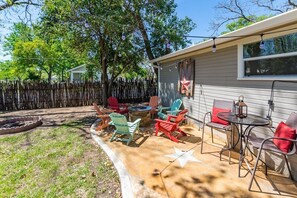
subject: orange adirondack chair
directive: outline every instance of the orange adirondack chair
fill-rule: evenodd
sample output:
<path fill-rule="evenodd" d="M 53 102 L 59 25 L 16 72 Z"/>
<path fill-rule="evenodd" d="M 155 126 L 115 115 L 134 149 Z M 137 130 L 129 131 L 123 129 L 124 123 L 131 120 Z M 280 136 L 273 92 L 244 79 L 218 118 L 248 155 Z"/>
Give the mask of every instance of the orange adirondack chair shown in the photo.
<path fill-rule="evenodd" d="M 110 113 L 114 112 L 114 110 L 104 109 L 100 109 L 96 103 L 93 103 L 94 108 L 96 111 L 98 115 L 96 116 L 98 117 L 102 120 L 101 121 L 95 130 L 98 131 L 100 131 L 105 128 L 109 126 L 109 124 L 108 124 L 111 120 L 109 116 Z"/>
<path fill-rule="evenodd" d="M 152 96 L 150 97 L 149 106 L 151 107 L 151 111 L 150 112 L 151 117 L 153 117 L 157 114 L 158 110 L 157 111 L 158 105 L 158 96 Z"/>
<path fill-rule="evenodd" d="M 109 108 L 113 109 L 117 113 L 123 114 L 127 114 L 129 112 L 128 107 L 127 105 L 122 103 L 118 103 L 118 102 L 117 98 L 113 97 L 109 97 L 108 100 L 108 104 Z"/>
<path fill-rule="evenodd" d="M 155 129 L 156 127 L 155 135 L 157 136 L 159 131 L 161 131 L 171 140 L 175 142 L 176 142 L 180 141 L 178 139 L 180 135 L 185 136 L 187 136 L 186 133 L 179 128 L 180 123 L 184 120 L 185 120 L 184 115 L 189 111 L 186 109 L 182 111 L 176 116 L 174 116 L 169 114 L 167 120 L 155 119 L 156 120 Z M 177 132 L 180 133 L 176 136 L 173 135 L 173 132 Z"/>

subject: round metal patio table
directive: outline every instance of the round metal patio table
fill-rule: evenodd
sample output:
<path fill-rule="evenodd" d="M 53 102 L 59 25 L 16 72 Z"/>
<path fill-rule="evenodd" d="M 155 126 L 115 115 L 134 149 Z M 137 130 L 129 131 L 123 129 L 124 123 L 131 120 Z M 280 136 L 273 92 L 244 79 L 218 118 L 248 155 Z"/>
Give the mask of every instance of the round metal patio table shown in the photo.
<path fill-rule="evenodd" d="M 238 175 L 240 178 L 240 171 L 242 163 L 243 158 L 244 160 L 244 155 L 242 145 L 245 136 L 247 137 L 247 141 L 251 130 L 255 127 L 258 126 L 266 126 L 270 124 L 270 120 L 266 118 L 264 118 L 260 116 L 250 114 L 245 118 L 241 118 L 235 115 L 235 113 L 231 112 L 222 112 L 217 114 L 218 118 L 219 118 L 228 122 L 236 126 L 238 134 L 238 138 L 237 143 L 233 145 L 233 149 L 240 141 L 240 151 L 239 149 L 240 155 L 239 162 Z M 243 131 L 243 126 L 247 126 L 246 127 Z"/>

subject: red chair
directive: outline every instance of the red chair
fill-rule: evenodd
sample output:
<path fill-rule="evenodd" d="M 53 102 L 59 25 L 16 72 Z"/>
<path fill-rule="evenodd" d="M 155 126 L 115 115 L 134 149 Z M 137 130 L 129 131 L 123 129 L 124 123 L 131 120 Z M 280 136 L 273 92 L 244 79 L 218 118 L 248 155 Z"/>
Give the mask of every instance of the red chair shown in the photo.
<path fill-rule="evenodd" d="M 155 127 L 156 129 L 155 135 L 157 136 L 159 131 L 161 131 L 171 140 L 175 142 L 179 142 L 178 138 L 180 135 L 185 136 L 187 136 L 185 132 L 182 131 L 179 127 L 180 123 L 185 120 L 185 114 L 189 111 L 186 109 L 182 111 L 176 116 L 175 116 L 168 114 L 168 116 L 167 120 L 155 119 L 156 121 Z M 177 137 L 173 135 L 173 132 L 179 132 L 178 136 Z"/>
<path fill-rule="evenodd" d="M 118 103 L 118 102 L 117 98 L 113 97 L 109 97 L 108 100 L 108 107 L 114 110 L 115 110 L 116 113 L 125 114 L 127 114 L 129 112 L 128 107 L 127 105 L 122 103 Z"/>

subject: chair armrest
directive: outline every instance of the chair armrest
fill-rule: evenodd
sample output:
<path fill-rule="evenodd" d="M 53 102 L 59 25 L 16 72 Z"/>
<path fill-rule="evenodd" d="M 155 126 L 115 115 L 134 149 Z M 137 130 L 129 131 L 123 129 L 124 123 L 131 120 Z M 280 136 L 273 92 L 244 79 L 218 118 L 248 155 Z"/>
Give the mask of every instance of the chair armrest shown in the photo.
<path fill-rule="evenodd" d="M 166 111 L 167 115 L 168 114 L 174 115 L 175 113 L 175 115 L 183 110 L 174 110 L 172 111 Z"/>
<path fill-rule="evenodd" d="M 97 115 L 97 117 L 101 118 L 105 118 L 110 116 L 108 114 L 104 114 L 102 115 Z"/>
<path fill-rule="evenodd" d="M 168 110 L 172 107 L 164 107 L 160 106 L 162 107 L 157 107 L 159 108 L 159 112 L 162 112 L 164 110 Z"/>
<path fill-rule="evenodd" d="M 112 110 L 116 110 L 120 109 L 116 106 L 108 106 L 108 108 L 111 108 Z"/>
<path fill-rule="evenodd" d="M 167 121 L 170 121 L 172 118 L 175 119 L 177 118 L 177 116 L 169 114 L 166 116 L 168 116 L 167 119 Z"/>
<path fill-rule="evenodd" d="M 280 137 L 269 137 L 271 138 L 267 138 L 262 141 L 259 150 L 260 148 L 259 152 L 260 151 L 262 150 L 265 143 L 270 140 L 276 139 L 280 140 L 284 140 L 292 142 L 297 142 L 297 139 L 282 138 Z"/>
<path fill-rule="evenodd" d="M 113 121 L 111 121 L 107 124 L 111 125 L 115 125 L 113 123 Z"/>
<path fill-rule="evenodd" d="M 131 126 L 135 125 L 140 123 L 141 119 L 142 118 L 138 118 L 138 119 L 131 123 Z"/>
<path fill-rule="evenodd" d="M 165 120 L 157 119 L 154 120 L 157 122 L 159 122 L 171 125 L 176 125 L 176 123 Z"/>
<path fill-rule="evenodd" d="M 101 111 L 104 113 L 108 114 L 111 113 L 115 112 L 115 110 L 113 109 L 102 109 Z"/>
<path fill-rule="evenodd" d="M 207 114 L 206 112 L 203 119 L 203 123 L 206 123 L 206 117 L 209 113 L 210 117 L 210 121 L 211 119 L 212 113 L 211 112 L 207 112 Z"/>

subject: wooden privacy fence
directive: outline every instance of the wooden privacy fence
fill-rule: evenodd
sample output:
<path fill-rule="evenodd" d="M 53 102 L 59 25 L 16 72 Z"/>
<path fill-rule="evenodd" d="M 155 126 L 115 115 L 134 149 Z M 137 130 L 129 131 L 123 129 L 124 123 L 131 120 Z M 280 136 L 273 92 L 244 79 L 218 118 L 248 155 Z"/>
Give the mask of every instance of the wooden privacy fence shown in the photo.
<path fill-rule="evenodd" d="M 99 82 L 67 83 L 55 83 L 51 84 L 46 82 L 4 82 L 0 83 L 0 111 L 13 110 L 47 108 L 70 107 L 90 105 L 94 102 L 101 104 L 103 103 L 102 94 L 102 84 Z M 124 102 L 135 103 L 148 101 L 150 96 L 157 94 L 157 84 L 155 80 L 118 80 L 112 84 L 112 95 L 118 98 L 120 102 Z"/>

